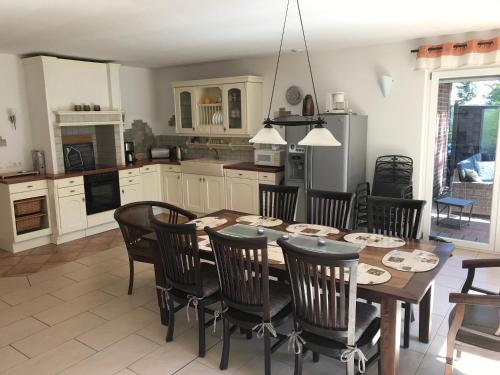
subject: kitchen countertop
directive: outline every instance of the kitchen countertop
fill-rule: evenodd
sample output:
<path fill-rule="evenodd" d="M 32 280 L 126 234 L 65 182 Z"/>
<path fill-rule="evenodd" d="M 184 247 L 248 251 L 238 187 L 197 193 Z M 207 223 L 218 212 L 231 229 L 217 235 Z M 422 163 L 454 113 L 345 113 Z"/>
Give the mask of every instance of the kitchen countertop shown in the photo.
<path fill-rule="evenodd" d="M 153 161 L 149 160 L 138 161 L 134 163 L 123 165 L 113 166 L 86 171 L 71 172 L 58 174 L 54 174 L 38 175 L 14 177 L 4 180 L 0 180 L 0 184 L 10 184 L 23 183 L 42 180 L 53 180 L 66 178 L 77 177 L 115 171 L 137 168 L 148 165 L 161 164 L 167 164 L 180 165 L 180 162 L 167 159 L 158 159 Z"/>
<path fill-rule="evenodd" d="M 155 160 L 148 160 L 138 161 L 134 163 L 123 165 L 114 166 L 87 171 L 83 171 L 57 174 L 38 175 L 14 177 L 4 180 L 0 180 L 0 184 L 10 184 L 23 183 L 44 180 L 52 180 L 90 175 L 102 173 L 137 168 L 148 165 L 163 164 L 180 165 L 180 161 L 174 161 L 167 159 L 157 159 Z M 263 166 L 258 166 L 250 162 L 240 162 L 238 163 L 230 164 L 222 166 L 225 169 L 232 169 L 254 171 L 260 172 L 275 173 L 281 172 L 284 170 L 284 166 L 279 167 Z"/>
<path fill-rule="evenodd" d="M 239 163 L 232 164 L 228 165 L 226 165 L 222 168 L 227 169 L 231 169 L 244 170 L 262 172 L 272 173 L 276 173 L 284 171 L 284 166 L 277 167 L 271 166 L 258 166 L 251 162 L 241 162 Z"/>

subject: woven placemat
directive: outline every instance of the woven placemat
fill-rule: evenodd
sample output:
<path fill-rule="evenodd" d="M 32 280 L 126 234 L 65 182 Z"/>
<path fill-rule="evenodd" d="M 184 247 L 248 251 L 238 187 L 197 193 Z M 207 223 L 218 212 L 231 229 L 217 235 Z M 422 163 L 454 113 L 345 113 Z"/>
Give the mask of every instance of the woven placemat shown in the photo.
<path fill-rule="evenodd" d="M 192 223 L 196 224 L 196 230 L 200 231 L 204 229 L 204 228 L 208 226 L 210 228 L 215 228 L 224 224 L 227 223 L 227 219 L 223 218 L 215 217 L 202 217 L 204 218 L 195 219 L 189 222 L 191 225 Z"/>
<path fill-rule="evenodd" d="M 378 267 L 365 263 L 359 263 L 357 270 L 357 284 L 364 285 L 373 285 L 385 283 L 389 281 L 392 276 L 390 272 L 382 268 Z M 335 277 L 339 280 L 340 273 L 339 268 L 335 267 L 336 273 Z M 349 274 L 347 268 L 344 277 L 345 281 L 349 281 Z"/>
<path fill-rule="evenodd" d="M 332 227 L 313 224 L 291 224 L 286 229 L 288 232 L 293 233 L 310 236 L 316 236 L 325 237 L 331 235 L 335 235 L 341 232 L 337 229 Z"/>
<path fill-rule="evenodd" d="M 236 221 L 237 223 L 255 226 L 270 227 L 278 226 L 282 224 L 284 222 L 280 219 L 270 217 L 255 215 L 245 215 L 247 216 L 242 216 L 237 218 Z"/>
<path fill-rule="evenodd" d="M 406 272 L 425 272 L 433 269 L 439 264 L 439 258 L 432 253 L 425 251 L 416 249 L 411 252 L 397 250 L 393 250 L 386 254 L 382 259 L 382 263 L 387 267 Z"/>
<path fill-rule="evenodd" d="M 382 234 L 356 233 L 351 233 L 344 236 L 344 240 L 351 243 L 374 247 L 385 248 L 395 248 L 403 246 L 406 242 L 400 238 L 381 235 Z"/>

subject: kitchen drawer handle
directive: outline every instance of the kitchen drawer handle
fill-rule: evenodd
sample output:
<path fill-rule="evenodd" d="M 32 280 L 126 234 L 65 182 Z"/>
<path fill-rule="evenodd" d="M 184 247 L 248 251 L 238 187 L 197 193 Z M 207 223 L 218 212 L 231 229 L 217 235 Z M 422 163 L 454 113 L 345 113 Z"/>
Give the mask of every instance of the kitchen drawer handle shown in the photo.
<path fill-rule="evenodd" d="M 180 179 L 180 176 L 177 176 L 177 179 Z"/>
<path fill-rule="evenodd" d="M 74 180 L 70 180 L 70 181 L 67 182 L 71 184 L 74 183 Z"/>
<path fill-rule="evenodd" d="M 127 173 L 130 175 L 133 173 L 130 171 Z"/>
<path fill-rule="evenodd" d="M 85 197 L 82 197 L 82 201 L 85 201 Z"/>
<path fill-rule="evenodd" d="M 35 186 L 32 185 L 28 185 L 25 187 L 29 188 L 33 188 Z"/>
<path fill-rule="evenodd" d="M 74 193 L 76 191 L 74 190 L 70 190 L 70 193 Z"/>
<path fill-rule="evenodd" d="M 122 189 L 122 194 L 124 194 L 124 189 Z"/>
<path fill-rule="evenodd" d="M 239 176 L 243 176 L 243 174 L 241 173 L 238 174 Z"/>
<path fill-rule="evenodd" d="M 129 180 L 130 183 L 134 182 L 132 181 L 134 180 Z"/>
<path fill-rule="evenodd" d="M 268 178 L 268 176 L 267 175 L 263 175 L 264 178 Z"/>

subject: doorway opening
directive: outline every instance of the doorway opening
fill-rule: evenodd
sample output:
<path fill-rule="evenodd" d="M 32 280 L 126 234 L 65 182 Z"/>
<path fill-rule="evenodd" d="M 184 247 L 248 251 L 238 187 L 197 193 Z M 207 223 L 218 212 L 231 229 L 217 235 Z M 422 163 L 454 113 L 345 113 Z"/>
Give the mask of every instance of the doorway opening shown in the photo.
<path fill-rule="evenodd" d="M 500 77 L 481 78 L 439 81 L 437 109 L 437 128 L 434 151 L 434 160 L 431 220 L 431 236 L 482 243 L 486 244 L 490 242 L 491 219 L 499 120 L 500 94 Z"/>

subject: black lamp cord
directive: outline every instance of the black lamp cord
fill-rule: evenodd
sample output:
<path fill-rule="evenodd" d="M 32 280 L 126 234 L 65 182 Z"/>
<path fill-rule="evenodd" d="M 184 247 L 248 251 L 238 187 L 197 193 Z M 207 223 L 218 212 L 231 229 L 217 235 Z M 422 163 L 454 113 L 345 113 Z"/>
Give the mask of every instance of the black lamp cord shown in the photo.
<path fill-rule="evenodd" d="M 290 0 L 287 0 L 286 10 L 283 25 L 278 56 L 277 59 L 273 84 L 271 96 L 268 110 L 267 121 L 270 121 L 270 114 L 274 95 L 277 76 L 280 60 L 282 49 L 283 41 L 288 12 Z M 316 91 L 312 70 L 308 48 L 305 34 L 301 12 L 299 2 L 299 0 L 296 0 L 299 16 L 303 38 L 308 64 L 313 90 L 316 107 L 319 115 L 319 108 Z"/>

